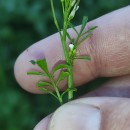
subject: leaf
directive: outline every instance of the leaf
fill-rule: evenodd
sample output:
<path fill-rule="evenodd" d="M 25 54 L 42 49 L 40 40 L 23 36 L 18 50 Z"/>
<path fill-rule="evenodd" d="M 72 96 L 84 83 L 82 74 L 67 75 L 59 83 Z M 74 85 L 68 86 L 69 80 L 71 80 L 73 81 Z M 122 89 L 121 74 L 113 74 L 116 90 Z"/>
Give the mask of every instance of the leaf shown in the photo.
<path fill-rule="evenodd" d="M 51 86 L 51 84 L 47 82 L 41 81 L 37 83 L 36 86 L 39 87 L 47 86 Z"/>
<path fill-rule="evenodd" d="M 79 56 L 81 57 L 76 57 L 73 59 L 80 59 L 87 60 L 91 60 L 91 57 L 87 56 Z"/>
<path fill-rule="evenodd" d="M 56 17 L 54 6 L 53 0 L 50 0 L 52 12 L 53 16 L 54 22 L 57 28 L 60 35 L 61 36 L 62 36 L 60 28 Z"/>
<path fill-rule="evenodd" d="M 92 27 L 84 33 L 83 32 L 82 36 L 88 33 L 92 33 L 98 26 L 93 26 L 95 27 Z"/>
<path fill-rule="evenodd" d="M 39 67 L 47 74 L 49 73 L 47 64 L 46 59 L 39 59 L 41 60 L 37 60 L 36 62 Z"/>
<path fill-rule="evenodd" d="M 75 48 L 77 48 L 81 42 L 79 41 L 82 36 L 82 34 L 86 26 L 88 19 L 88 17 L 86 16 L 84 16 L 82 22 L 81 28 L 80 29 L 80 33 L 78 35 L 77 40 L 76 38 Z"/>
<path fill-rule="evenodd" d="M 67 31 L 67 35 L 68 39 L 72 42 L 70 43 L 74 43 L 74 39 L 72 38 L 71 37 L 69 33 Z"/>
<path fill-rule="evenodd" d="M 37 72 L 31 71 L 26 73 L 28 74 L 26 75 L 36 75 L 47 76 L 47 75 L 41 72 Z"/>
<path fill-rule="evenodd" d="M 76 2 L 77 6 L 78 6 L 80 2 L 80 0 L 77 0 L 77 4 Z"/>
<path fill-rule="evenodd" d="M 52 71 L 52 76 L 57 70 L 64 69 L 66 68 L 67 69 L 70 67 L 66 64 L 58 64 L 58 65 L 54 67 Z"/>
<path fill-rule="evenodd" d="M 30 61 L 34 66 L 36 63 L 36 61 L 32 60 Z"/>
<path fill-rule="evenodd" d="M 78 45 L 79 45 L 94 34 L 91 33 L 89 34 L 82 39 Z"/>
<path fill-rule="evenodd" d="M 82 21 L 82 25 L 80 31 L 80 33 L 81 35 L 84 30 L 88 21 L 88 17 L 86 16 L 84 16 Z"/>
<path fill-rule="evenodd" d="M 69 88 L 62 93 L 61 96 L 62 98 L 67 92 L 71 91 L 75 92 L 73 91 L 77 91 L 77 89 L 73 87 L 74 88 Z"/>
<path fill-rule="evenodd" d="M 91 27 L 87 32 L 87 33 L 91 32 L 97 28 L 99 26 L 93 26 L 95 27 Z"/>
<path fill-rule="evenodd" d="M 50 94 L 56 98 L 58 101 L 58 97 L 53 93 L 47 89 L 42 87 L 43 88 L 39 87 L 39 90 L 43 91 Z"/>
<path fill-rule="evenodd" d="M 67 77 L 69 76 L 69 72 L 64 72 L 63 70 L 60 74 L 59 78 L 57 82 L 57 84 L 63 80 Z"/>
<path fill-rule="evenodd" d="M 78 36 L 79 34 L 78 32 L 72 23 L 69 23 L 69 26 L 75 31 Z"/>

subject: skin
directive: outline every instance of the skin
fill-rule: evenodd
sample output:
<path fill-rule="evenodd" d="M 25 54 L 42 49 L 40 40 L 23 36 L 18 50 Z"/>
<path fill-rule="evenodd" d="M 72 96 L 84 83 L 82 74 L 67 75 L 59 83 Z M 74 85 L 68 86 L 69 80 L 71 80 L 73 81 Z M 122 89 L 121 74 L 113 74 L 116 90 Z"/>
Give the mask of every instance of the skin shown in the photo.
<path fill-rule="evenodd" d="M 129 130 L 130 126 L 130 98 L 129 100 L 130 94 L 130 16 L 129 14 L 130 10 L 130 6 L 129 6 L 105 15 L 99 18 L 88 23 L 88 27 L 91 26 L 99 26 L 94 32 L 93 36 L 82 44 L 83 45 L 79 46 L 78 53 L 80 55 L 90 55 L 92 58 L 92 60 L 88 62 L 84 61 L 75 61 L 74 68 L 74 83 L 77 87 L 85 83 L 98 77 L 112 77 L 112 79 L 103 85 L 98 89 L 90 93 L 83 96 L 83 98 L 70 102 L 64 105 L 57 110 L 54 114 L 47 117 L 42 120 L 34 129 L 37 130 L 100 130 Z M 14 70 L 16 79 L 21 86 L 26 90 L 33 93 L 40 93 L 34 85 L 38 81 L 42 78 L 33 76 L 31 77 L 27 76 L 26 72 L 33 69 L 38 70 L 38 68 L 34 68 L 28 61 L 42 57 L 46 57 L 50 70 L 59 60 L 63 60 L 63 53 L 58 33 L 51 36 L 36 43 L 23 52 L 18 58 L 15 65 Z M 66 80 L 60 86 L 60 90 L 66 88 Z M 77 35 L 70 29 L 70 33 L 74 38 Z M 57 79 L 57 74 L 55 76 Z M 79 27 L 76 28 L 79 29 Z"/>

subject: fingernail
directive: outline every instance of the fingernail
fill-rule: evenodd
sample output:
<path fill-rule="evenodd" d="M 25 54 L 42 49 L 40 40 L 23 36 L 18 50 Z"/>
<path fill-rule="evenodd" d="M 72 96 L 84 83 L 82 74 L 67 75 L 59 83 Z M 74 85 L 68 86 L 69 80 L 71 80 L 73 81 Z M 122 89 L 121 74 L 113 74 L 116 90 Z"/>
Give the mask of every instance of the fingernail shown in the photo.
<path fill-rule="evenodd" d="M 57 110 L 53 116 L 49 124 L 48 130 L 100 130 L 101 117 L 100 110 L 98 108 L 84 104 L 67 104 L 69 105 L 65 105 Z"/>

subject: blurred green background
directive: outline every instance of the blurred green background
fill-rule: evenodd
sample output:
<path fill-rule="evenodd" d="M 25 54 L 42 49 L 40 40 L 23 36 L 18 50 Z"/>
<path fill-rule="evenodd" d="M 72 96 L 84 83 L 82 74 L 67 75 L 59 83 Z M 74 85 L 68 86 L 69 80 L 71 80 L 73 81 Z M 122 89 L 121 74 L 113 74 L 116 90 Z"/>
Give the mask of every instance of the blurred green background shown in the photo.
<path fill-rule="evenodd" d="M 0 0 L 0 130 L 21 130 L 25 129 L 28 130 L 32 130 L 37 123 L 39 121 L 48 114 L 54 111 L 57 106 L 56 101 L 47 95 L 34 95 L 24 91 L 19 86 L 16 82 L 14 76 L 13 72 L 13 68 L 15 61 L 19 54 L 32 44 L 56 32 L 56 29 L 53 23 L 53 20 L 51 12 L 49 0 Z M 119 1 L 113 0 L 81 0 L 80 7 L 78 12 L 74 21 L 75 25 L 81 24 L 82 16 L 85 15 L 89 16 L 89 20 L 94 19 L 102 15 L 130 4 L 130 0 L 117 0 Z M 59 0 L 54 0 L 55 2 L 56 10 L 59 22 L 61 22 L 62 16 L 61 12 L 59 7 L 60 7 Z M 99 79 L 88 84 L 88 88 L 94 87 L 102 82 L 106 79 Z M 87 91 L 86 88 L 81 88 L 76 96 L 76 97 Z"/>

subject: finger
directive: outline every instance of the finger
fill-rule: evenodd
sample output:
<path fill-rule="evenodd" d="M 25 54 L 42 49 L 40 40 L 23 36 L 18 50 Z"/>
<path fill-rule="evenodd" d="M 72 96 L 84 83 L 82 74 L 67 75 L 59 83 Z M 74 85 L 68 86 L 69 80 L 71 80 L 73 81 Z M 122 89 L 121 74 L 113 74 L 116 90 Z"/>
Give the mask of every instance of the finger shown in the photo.
<path fill-rule="evenodd" d="M 90 55 L 92 59 L 92 60 L 88 62 L 81 60 L 76 61 L 74 65 L 74 83 L 77 87 L 78 86 L 87 82 L 99 76 L 106 76 L 104 77 L 117 76 L 122 75 L 130 73 L 130 19 L 129 14 L 130 10 L 130 6 L 127 7 L 116 11 L 115 11 L 99 18 L 93 21 L 89 22 L 88 26 L 99 26 L 97 27 L 99 28 L 94 31 L 94 35 L 79 47 L 78 52 L 79 55 Z M 26 72 L 31 70 L 33 69 L 37 70 L 39 69 L 35 67 L 30 64 L 29 61 L 33 59 L 35 60 L 36 59 L 45 57 L 47 60 L 49 67 L 50 71 L 54 65 L 59 61 L 64 59 L 63 53 L 60 41 L 59 35 L 55 34 L 35 44 L 22 53 L 17 60 L 15 66 L 15 75 L 17 80 L 22 87 L 28 91 L 35 93 L 39 92 L 35 86 L 36 81 L 43 79 L 41 77 L 29 76 L 26 75 Z M 65 87 L 67 82 L 63 82 L 61 86 L 60 87 L 61 89 Z M 71 30 L 70 29 L 71 36 L 76 37 L 75 33 Z M 59 75 L 55 75 L 56 77 Z"/>
<path fill-rule="evenodd" d="M 49 126 L 44 129 L 37 129 L 40 130 L 84 130 L 129 130 L 129 128 L 130 122 L 129 124 L 130 116 L 130 108 L 129 110 L 130 104 L 130 100 L 126 98 L 83 98 L 64 105 L 57 110 L 52 117 L 49 123 Z"/>
<path fill-rule="evenodd" d="M 125 97 L 130 98 L 130 75 L 125 75 L 127 76 L 123 76 L 111 79 L 111 80 L 100 86 L 100 88 L 97 88 L 97 89 L 93 91 L 88 93 L 89 94 L 87 94 L 82 97 L 96 97 L 94 96 L 99 97 L 103 96 L 116 97 Z"/>
<path fill-rule="evenodd" d="M 82 97 L 91 97 L 89 96 L 93 97 L 95 96 L 98 97 L 104 96 L 115 97 L 125 97 L 130 98 L 130 75 L 125 75 L 127 76 L 123 76 L 115 78 L 114 78 L 101 86 L 100 88 L 85 95 Z M 44 129 L 46 130 L 48 126 L 49 125 L 47 125 L 49 121 L 50 123 L 50 117 L 51 116 L 47 117 L 44 119 L 39 123 L 38 124 L 35 128 L 35 130 L 41 130 L 39 129 L 44 130 Z"/>
<path fill-rule="evenodd" d="M 50 122 L 51 118 L 52 115 L 50 115 L 45 118 L 43 118 L 45 119 L 41 121 L 35 126 L 34 130 L 47 130 L 48 124 Z"/>

